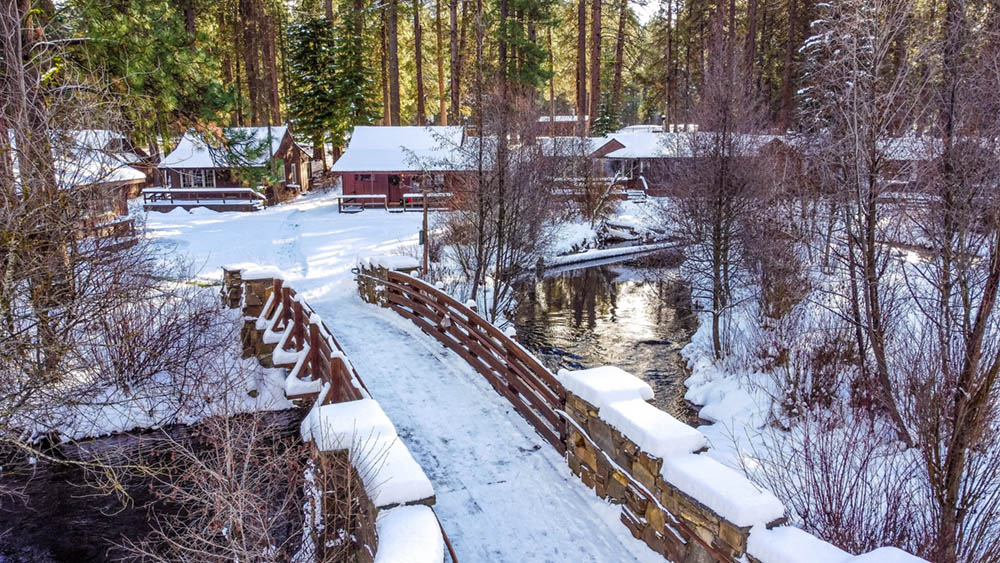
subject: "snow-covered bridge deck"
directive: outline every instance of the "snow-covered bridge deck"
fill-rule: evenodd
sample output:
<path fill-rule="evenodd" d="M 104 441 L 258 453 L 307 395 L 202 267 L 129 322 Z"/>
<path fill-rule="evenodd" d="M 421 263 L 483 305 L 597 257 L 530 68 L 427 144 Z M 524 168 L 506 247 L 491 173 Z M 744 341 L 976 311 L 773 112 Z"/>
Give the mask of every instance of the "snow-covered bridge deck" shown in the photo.
<path fill-rule="evenodd" d="M 489 384 L 460 357 L 420 331 L 415 325 L 391 312 L 363 303 L 357 296 L 342 296 L 313 303 L 346 351 L 366 384 L 398 428 L 399 434 L 432 481 L 437 495 L 436 509 L 462 561 L 560 562 L 663 561 L 662 557 L 634 538 L 619 521 L 620 509 L 603 501 L 571 474 L 564 460 Z"/>
<path fill-rule="evenodd" d="M 415 245 L 421 218 L 416 214 L 390 214 L 380 209 L 353 215 L 336 213 L 336 194 L 315 194 L 252 214 L 221 214 L 202 209 L 148 215 L 146 235 L 170 253 L 183 252 L 208 280 L 216 280 L 223 265 L 276 267 L 319 313 L 340 342 L 371 391 L 394 422 L 398 432 L 434 484 L 437 496 L 436 510 L 462 562 L 587 562 L 664 561 L 661 557 L 633 537 L 619 520 L 621 509 L 600 499 L 572 475 L 564 459 L 466 362 L 396 313 L 361 302 L 350 270 L 363 255 L 398 254 Z"/>

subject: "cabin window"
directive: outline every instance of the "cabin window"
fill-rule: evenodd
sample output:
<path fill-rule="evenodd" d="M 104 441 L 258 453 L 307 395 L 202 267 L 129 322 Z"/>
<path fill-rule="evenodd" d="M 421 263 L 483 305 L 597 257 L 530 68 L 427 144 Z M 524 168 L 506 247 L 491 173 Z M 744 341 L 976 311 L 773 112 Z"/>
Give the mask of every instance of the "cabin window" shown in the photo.
<path fill-rule="evenodd" d="M 197 169 L 193 169 L 180 172 L 181 188 L 206 188 L 215 187 L 215 179 L 213 170 Z"/>
<path fill-rule="evenodd" d="M 370 174 L 356 174 L 355 176 L 355 180 L 358 181 L 371 181 L 372 179 L 372 175 Z"/>

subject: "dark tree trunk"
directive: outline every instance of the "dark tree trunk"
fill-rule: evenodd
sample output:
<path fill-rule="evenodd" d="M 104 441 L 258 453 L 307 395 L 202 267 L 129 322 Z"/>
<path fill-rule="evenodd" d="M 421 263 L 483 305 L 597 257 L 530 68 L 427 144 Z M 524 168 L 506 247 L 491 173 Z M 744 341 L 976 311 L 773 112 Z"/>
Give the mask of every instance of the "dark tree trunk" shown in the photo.
<path fill-rule="evenodd" d="M 414 0 L 413 13 L 414 39 L 415 53 L 414 51 L 415 67 L 416 91 L 416 113 L 415 120 L 416 124 L 422 126 L 427 124 L 423 72 L 422 37 L 422 29 L 420 23 L 420 18 L 421 4 L 420 0 Z"/>
<path fill-rule="evenodd" d="M 758 13 L 758 0 L 747 0 L 747 11 L 748 29 L 745 44 L 745 63 L 747 67 L 747 81 L 753 81 L 756 55 L 756 41 Z"/>
<path fill-rule="evenodd" d="M 439 110 L 438 121 L 439 125 L 447 125 L 447 117 L 446 90 L 444 74 L 444 48 L 443 43 L 442 4 L 442 0 L 436 0 L 435 19 L 435 28 L 437 55 L 436 60 L 437 69 L 438 91 Z"/>
<path fill-rule="evenodd" d="M 601 75 L 602 55 L 601 51 L 602 43 L 602 22 L 601 18 L 602 0 L 592 0 L 591 13 L 591 50 L 590 73 L 590 92 L 589 113 L 591 126 L 600 114 L 601 94 Z"/>
<path fill-rule="evenodd" d="M 549 62 L 549 69 L 552 74 L 549 80 L 549 136 L 555 136 L 555 112 L 554 79 L 554 57 L 552 37 L 552 26 L 547 26 L 547 35 Z"/>
<path fill-rule="evenodd" d="M 271 125 L 277 125 L 281 123 L 280 106 L 280 92 L 278 76 L 277 56 L 275 40 L 277 34 L 274 26 L 275 14 L 267 14 L 267 8 L 261 4 L 260 13 L 263 31 L 262 38 L 262 48 L 261 52 L 264 64 L 266 93 L 267 123 Z"/>
<path fill-rule="evenodd" d="M 458 18 L 458 0 L 449 0 L 450 34 L 450 108 L 451 118 L 453 122 L 457 123 L 460 118 L 460 95 L 459 91 L 461 70 L 460 66 L 458 36 L 459 27 Z"/>
<path fill-rule="evenodd" d="M 670 124 L 675 120 L 675 110 L 673 106 L 675 102 L 673 98 L 674 84 L 673 43 L 673 0 L 667 0 L 667 23 L 666 34 L 667 46 L 665 66 L 666 66 L 664 87 L 665 93 L 665 110 L 663 122 L 664 131 L 669 131 Z"/>
<path fill-rule="evenodd" d="M 185 30 L 191 36 L 193 45 L 193 38 L 196 32 L 196 24 L 194 4 L 194 0 L 185 0 L 184 4 Z"/>
<path fill-rule="evenodd" d="M 586 77 L 587 72 L 586 61 L 586 40 L 587 36 L 586 13 L 586 0 L 579 0 L 578 4 L 577 25 L 577 49 L 576 72 L 576 84 L 578 124 L 578 135 L 584 135 L 586 131 L 586 119 L 588 112 L 587 84 Z"/>
<path fill-rule="evenodd" d="M 381 63 L 381 79 L 383 110 L 383 125 L 392 125 L 391 117 L 388 66 L 387 62 L 388 56 L 387 37 L 386 12 L 382 11 L 381 40 L 381 48 L 382 52 Z"/>
<path fill-rule="evenodd" d="M 781 132 L 787 131 L 791 124 L 793 105 L 793 95 L 794 91 L 793 84 L 794 79 L 793 68 L 793 60 L 796 43 L 795 39 L 797 30 L 796 18 L 797 18 L 798 0 L 789 0 L 788 16 L 789 20 L 788 33 L 786 44 L 782 83 L 782 98 L 779 125 Z"/>
<path fill-rule="evenodd" d="M 389 0 L 387 16 L 387 40 L 389 75 L 389 109 L 390 125 L 400 125 L 400 95 L 399 72 L 398 41 L 398 0 Z"/>
<path fill-rule="evenodd" d="M 618 27 L 616 37 L 614 76 L 612 96 L 611 110 L 617 119 L 621 118 L 622 77 L 623 71 L 625 34 L 627 15 L 628 17 L 628 0 L 621 0 Z"/>

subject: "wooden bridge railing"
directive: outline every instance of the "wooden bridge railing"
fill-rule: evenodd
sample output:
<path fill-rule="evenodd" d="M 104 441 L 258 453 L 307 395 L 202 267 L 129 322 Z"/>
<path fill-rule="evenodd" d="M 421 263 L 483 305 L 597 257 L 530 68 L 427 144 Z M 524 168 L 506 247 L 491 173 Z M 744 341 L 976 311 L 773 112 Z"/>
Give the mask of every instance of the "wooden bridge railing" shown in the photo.
<path fill-rule="evenodd" d="M 454 351 L 485 377 L 494 389 L 508 400 L 521 415 L 548 441 L 561 453 L 566 453 L 566 423 L 561 414 L 567 392 L 550 372 L 519 344 L 481 317 L 472 309 L 423 281 L 403 273 L 378 267 L 359 271 L 361 292 L 366 301 L 387 307 L 410 320 Z"/>
<path fill-rule="evenodd" d="M 660 508 L 666 517 L 658 534 L 678 538 L 681 550 L 690 542 L 698 543 L 714 560 L 727 562 L 733 560 L 697 534 L 683 518 L 667 510 L 656 495 L 633 475 L 631 467 L 620 467 L 615 464 L 613 455 L 592 440 L 585 429 L 565 412 L 566 390 L 550 371 L 522 347 L 470 308 L 426 282 L 403 273 L 376 266 L 359 268 L 357 275 L 360 294 L 365 301 L 386 307 L 409 319 L 426 332 L 457 353 L 489 381 L 495 390 L 505 397 L 528 422 L 564 456 L 567 452 L 571 430 L 583 438 L 610 463 L 614 465 L 626 483 L 628 494 L 644 503 Z M 631 528 L 633 519 L 644 518 L 623 510 L 621 521 Z"/>
<path fill-rule="evenodd" d="M 364 398 L 356 383 L 367 392 L 363 382 L 347 359 L 342 349 L 327 327 L 320 321 L 312 308 L 297 297 L 295 290 L 283 284 L 282 279 L 274 278 L 261 318 L 267 320 L 267 327 L 271 332 L 283 334 L 277 345 L 283 353 L 300 353 L 293 369 L 295 377 L 304 382 L 317 381 L 330 384 L 330 390 L 323 404 L 336 403 Z M 311 392 L 288 396 L 290 398 L 315 398 L 319 394 Z"/>

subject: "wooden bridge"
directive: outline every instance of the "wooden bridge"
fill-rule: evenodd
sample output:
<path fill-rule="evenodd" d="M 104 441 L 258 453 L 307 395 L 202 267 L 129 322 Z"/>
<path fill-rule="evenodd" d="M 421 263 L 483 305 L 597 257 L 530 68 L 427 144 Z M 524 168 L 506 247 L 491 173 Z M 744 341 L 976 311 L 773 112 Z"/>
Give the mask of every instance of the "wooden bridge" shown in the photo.
<path fill-rule="evenodd" d="M 365 265 L 354 272 L 362 302 L 347 295 L 310 304 L 281 280 L 268 280 L 266 303 L 243 305 L 248 318 L 256 317 L 256 328 L 283 335 L 273 352 L 275 361 L 295 352 L 289 377 L 300 391 L 289 395 L 337 404 L 375 396 L 398 428 L 398 435 L 435 486 L 435 511 L 455 542 L 451 560 L 528 561 L 674 561 L 766 563 L 791 560 L 781 554 L 801 556 L 803 547 L 832 561 L 850 561 L 854 557 L 796 528 L 784 526 L 784 508 L 773 495 L 754 486 L 743 475 L 702 454 L 705 437 L 644 401 L 650 397 L 623 398 L 622 392 L 649 386 L 624 372 L 600 383 L 626 384 L 608 390 L 613 399 L 604 399 L 570 373 L 551 374 L 533 355 L 470 308 L 421 279 L 376 265 Z M 882 548 L 901 560 L 922 561 L 892 548 Z M 336 339 L 318 313 L 335 322 Z M 567 465 L 584 486 L 568 478 Z M 609 416 L 625 417 L 612 426 Z M 373 386 L 370 392 L 360 374 Z"/>

